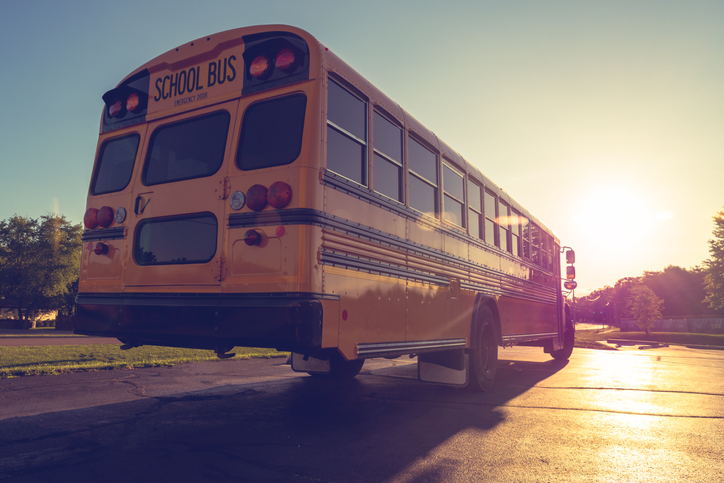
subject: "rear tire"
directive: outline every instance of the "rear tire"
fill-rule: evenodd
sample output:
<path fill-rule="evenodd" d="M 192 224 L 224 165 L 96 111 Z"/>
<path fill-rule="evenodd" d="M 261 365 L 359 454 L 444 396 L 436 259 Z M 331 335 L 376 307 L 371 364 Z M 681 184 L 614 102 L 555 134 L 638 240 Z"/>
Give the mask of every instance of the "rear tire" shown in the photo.
<path fill-rule="evenodd" d="M 479 315 L 479 321 L 475 329 L 475 342 L 469 365 L 469 384 L 473 389 L 485 392 L 491 389 L 494 382 L 497 370 L 497 364 L 498 348 L 496 327 L 492 313 L 487 306 L 481 309 Z"/>

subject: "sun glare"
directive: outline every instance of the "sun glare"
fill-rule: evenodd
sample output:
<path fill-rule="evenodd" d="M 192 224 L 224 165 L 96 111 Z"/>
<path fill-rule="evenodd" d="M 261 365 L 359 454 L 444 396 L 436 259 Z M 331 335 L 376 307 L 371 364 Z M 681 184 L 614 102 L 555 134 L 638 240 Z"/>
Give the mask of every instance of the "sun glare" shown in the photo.
<path fill-rule="evenodd" d="M 572 220 L 591 249 L 597 253 L 610 255 L 619 254 L 627 250 L 638 251 L 644 249 L 649 241 L 656 223 L 669 220 L 673 217 L 672 213 L 652 206 L 653 202 L 643 191 L 623 186 L 615 186 L 607 185 L 594 188 L 587 192 L 577 203 Z"/>

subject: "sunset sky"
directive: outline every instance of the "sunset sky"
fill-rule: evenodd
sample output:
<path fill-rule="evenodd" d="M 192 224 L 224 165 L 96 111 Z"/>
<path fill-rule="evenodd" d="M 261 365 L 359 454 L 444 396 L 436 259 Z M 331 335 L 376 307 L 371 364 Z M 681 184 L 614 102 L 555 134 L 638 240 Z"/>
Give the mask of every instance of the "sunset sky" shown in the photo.
<path fill-rule="evenodd" d="M 141 64 L 170 49 L 205 35 L 246 25 L 284 23 L 308 30 L 558 233 L 563 244 L 576 249 L 579 293 L 671 264 L 690 269 L 708 258 L 708 243 L 713 227 L 712 216 L 724 206 L 724 1 L 436 1 L 264 1 L 96 1 L 5 1 L 0 19 L 0 88 L 3 98 L 0 121 L 0 221 L 15 214 L 35 218 L 54 211 L 77 223 L 82 222 L 102 107 L 101 95 Z"/>

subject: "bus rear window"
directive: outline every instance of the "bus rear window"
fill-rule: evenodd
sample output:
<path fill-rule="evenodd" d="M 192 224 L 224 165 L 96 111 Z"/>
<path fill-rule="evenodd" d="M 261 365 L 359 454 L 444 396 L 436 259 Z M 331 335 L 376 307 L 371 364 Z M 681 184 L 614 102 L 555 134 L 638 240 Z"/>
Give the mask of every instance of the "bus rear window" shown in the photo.
<path fill-rule="evenodd" d="M 242 170 L 250 170 L 290 164 L 298 158 L 301 151 L 306 105 L 306 96 L 302 94 L 296 94 L 276 99 L 259 102 L 250 106 L 246 111 L 244 115 L 236 164 Z"/>
<path fill-rule="evenodd" d="M 194 178 L 210 176 L 218 171 L 223 162 L 230 119 L 229 112 L 221 111 L 213 114 L 159 127 L 153 132 L 144 169 L 143 182 L 147 186 Z"/>
<path fill-rule="evenodd" d="M 136 263 L 143 266 L 153 265 L 206 263 L 212 260 L 216 252 L 217 240 L 217 221 L 214 215 L 209 212 L 180 217 L 142 220 L 136 230 L 134 256 Z"/>
<path fill-rule="evenodd" d="M 102 146 L 99 155 L 99 159 L 90 192 L 94 195 L 120 191 L 124 189 L 130 181 L 135 161 L 140 138 L 138 134 L 131 135 L 106 141 Z"/>

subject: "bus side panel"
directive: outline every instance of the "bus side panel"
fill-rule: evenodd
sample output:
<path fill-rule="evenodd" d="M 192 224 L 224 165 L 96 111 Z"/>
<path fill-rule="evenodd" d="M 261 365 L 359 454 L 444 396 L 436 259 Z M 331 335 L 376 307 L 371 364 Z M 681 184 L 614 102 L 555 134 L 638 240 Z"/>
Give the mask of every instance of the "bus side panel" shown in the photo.
<path fill-rule="evenodd" d="M 470 261 L 490 268 L 498 270 L 500 267 L 500 258 L 496 255 L 487 250 L 485 250 L 474 245 L 469 245 L 469 253 Z"/>
<path fill-rule="evenodd" d="M 356 359 L 356 347 L 358 343 L 404 341 L 406 313 L 405 300 L 405 281 L 388 277 L 327 266 L 324 270 L 325 293 L 340 295 L 339 349 L 347 359 Z"/>
<path fill-rule="evenodd" d="M 102 242 L 106 247 L 106 253 L 96 254 L 94 250 L 96 243 L 89 241 L 83 244 L 81 263 L 81 278 L 84 282 L 84 291 L 99 291 L 94 286 L 103 286 L 107 290 L 119 291 L 123 286 L 122 279 L 122 264 L 124 256 L 124 250 L 126 242 L 123 238 L 118 240 L 105 240 Z"/>
<path fill-rule="evenodd" d="M 406 220 L 407 230 L 407 237 L 410 241 L 428 246 L 438 250 L 443 250 L 443 237 L 442 233 L 438 232 L 424 224 L 418 223 L 412 220 Z"/>
<path fill-rule="evenodd" d="M 503 296 L 498 299 L 498 305 L 501 321 L 502 336 L 554 333 L 557 333 L 557 309 L 555 304 L 550 304 L 523 300 L 507 296 Z"/>
<path fill-rule="evenodd" d="M 322 338 L 321 348 L 337 348 L 339 345 L 339 336 L 341 315 L 340 302 L 337 300 L 321 300 L 323 311 Z"/>
<path fill-rule="evenodd" d="M 326 211 L 335 216 L 367 226 L 371 226 L 380 231 L 402 238 L 406 238 L 406 224 L 403 218 L 388 211 L 363 202 L 347 194 L 335 189 L 329 188 L 325 188 L 325 205 Z"/>
<path fill-rule="evenodd" d="M 466 295 L 449 287 L 444 287 L 414 282 L 408 282 L 408 316 L 406 341 L 414 341 L 458 338 L 468 338 L 470 333 L 470 326 L 475 299 L 474 295 Z"/>

